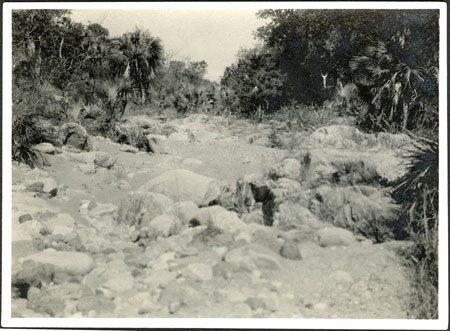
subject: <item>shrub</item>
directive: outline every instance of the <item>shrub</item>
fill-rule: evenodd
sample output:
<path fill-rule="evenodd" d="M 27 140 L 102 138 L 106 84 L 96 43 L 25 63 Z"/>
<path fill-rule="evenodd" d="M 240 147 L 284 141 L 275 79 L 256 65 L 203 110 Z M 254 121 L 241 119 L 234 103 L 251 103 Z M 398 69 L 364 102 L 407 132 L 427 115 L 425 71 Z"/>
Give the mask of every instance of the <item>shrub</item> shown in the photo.
<path fill-rule="evenodd" d="M 403 205 L 403 215 L 402 220 L 406 227 L 407 232 L 410 238 L 415 244 L 415 252 L 411 259 L 415 267 L 413 299 L 411 303 L 412 308 L 418 318 L 437 318 L 438 290 L 438 199 L 439 192 L 438 187 L 439 182 L 438 169 L 439 154 L 437 142 L 415 136 L 416 140 L 416 151 L 411 154 L 408 172 L 395 183 L 394 197 Z"/>
<path fill-rule="evenodd" d="M 118 80 L 106 81 L 97 86 L 96 93 L 101 102 L 101 111 L 98 118 L 96 120 L 97 124 L 96 128 L 99 133 L 107 137 L 112 138 L 115 136 L 116 126 L 121 121 L 128 101 L 128 96 L 132 90 L 132 85 L 130 81 L 126 79 L 116 79 Z"/>
<path fill-rule="evenodd" d="M 24 163 L 33 168 L 37 166 L 42 166 L 46 161 L 46 160 L 42 153 L 32 147 L 34 145 L 46 141 L 46 133 L 40 126 L 37 116 L 32 114 L 22 115 L 18 116 L 13 120 L 12 127 L 12 159 L 20 163 Z"/>

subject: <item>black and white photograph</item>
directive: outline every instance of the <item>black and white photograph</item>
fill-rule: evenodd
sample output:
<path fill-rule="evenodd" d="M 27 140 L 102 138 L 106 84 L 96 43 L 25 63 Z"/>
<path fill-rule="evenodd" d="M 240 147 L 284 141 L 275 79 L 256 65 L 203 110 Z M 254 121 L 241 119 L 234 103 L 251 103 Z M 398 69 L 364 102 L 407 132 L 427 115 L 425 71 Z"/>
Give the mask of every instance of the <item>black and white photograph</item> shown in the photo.
<path fill-rule="evenodd" d="M 3 14 L 3 61 L 2 326 L 89 327 L 192 327 L 355 328 L 448 329 L 447 40 L 446 2 L 354 2 L 131 3 L 5 3 Z"/>

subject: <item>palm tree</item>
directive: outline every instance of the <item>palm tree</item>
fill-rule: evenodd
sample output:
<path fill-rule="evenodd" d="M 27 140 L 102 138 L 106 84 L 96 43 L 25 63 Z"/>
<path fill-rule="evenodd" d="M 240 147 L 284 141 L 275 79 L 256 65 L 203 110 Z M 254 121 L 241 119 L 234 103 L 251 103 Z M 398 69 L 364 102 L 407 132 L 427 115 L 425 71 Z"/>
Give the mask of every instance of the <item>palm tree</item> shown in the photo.
<path fill-rule="evenodd" d="M 413 46 L 408 39 L 410 35 L 409 29 L 397 32 L 389 41 L 376 40 L 369 37 L 369 42 L 362 55 L 354 57 L 350 62 L 350 67 L 353 73 L 357 73 L 362 74 L 366 82 L 362 84 L 369 89 L 370 100 L 366 100 L 373 106 L 372 110 L 377 119 L 378 126 L 382 120 L 383 122 L 401 124 L 401 130 L 405 130 L 409 121 L 410 111 L 412 106 L 423 105 L 423 97 L 421 87 L 425 82 L 425 76 L 431 71 L 420 65 Z"/>
<path fill-rule="evenodd" d="M 137 29 L 134 32 L 125 34 L 121 37 L 113 41 L 113 47 L 111 51 L 111 62 L 115 70 L 116 75 L 131 79 L 133 82 L 134 89 L 139 91 L 142 105 L 146 100 L 146 92 L 149 87 L 156 68 L 160 65 L 163 57 L 163 49 L 160 39 L 152 37 L 148 32 Z"/>
<path fill-rule="evenodd" d="M 102 111 L 101 115 L 98 119 L 99 126 L 98 131 L 103 134 L 110 136 L 114 134 L 115 126 L 121 120 L 126 108 L 128 96 L 132 89 L 132 83 L 127 79 L 123 78 L 119 78 L 114 80 L 106 81 L 96 87 L 96 94 L 102 102 Z"/>

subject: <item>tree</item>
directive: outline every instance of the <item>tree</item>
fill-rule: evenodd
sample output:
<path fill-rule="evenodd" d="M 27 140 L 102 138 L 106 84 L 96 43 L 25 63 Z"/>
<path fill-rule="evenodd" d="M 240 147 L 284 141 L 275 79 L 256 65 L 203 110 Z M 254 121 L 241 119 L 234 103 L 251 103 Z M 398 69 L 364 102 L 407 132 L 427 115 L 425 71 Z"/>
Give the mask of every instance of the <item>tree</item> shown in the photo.
<path fill-rule="evenodd" d="M 130 78 L 133 82 L 134 88 L 139 91 L 141 99 L 141 104 L 144 104 L 146 100 L 146 93 L 150 85 L 151 79 L 153 77 L 155 70 L 160 64 L 162 60 L 163 50 L 160 39 L 152 37 L 148 32 L 137 29 L 134 32 L 125 34 L 121 37 L 113 41 L 114 48 L 111 53 L 111 60 L 117 76 L 122 76 L 126 78 Z"/>
<path fill-rule="evenodd" d="M 233 112 L 240 113 L 248 116 L 259 107 L 266 110 L 276 109 L 280 101 L 280 88 L 282 85 L 283 77 L 280 72 L 276 67 L 271 54 L 265 47 L 258 47 L 257 48 L 246 50 L 241 50 L 238 55 L 238 59 L 237 63 L 227 67 L 221 80 L 221 85 L 226 88 L 233 90 L 235 93 L 228 93 L 228 97 L 238 98 L 235 101 L 225 102 L 234 106 L 230 110 Z"/>
<path fill-rule="evenodd" d="M 348 66 L 348 62 L 354 57 L 358 55 L 369 35 L 376 39 L 386 40 L 404 27 L 409 27 L 420 40 L 431 35 L 431 39 L 438 37 L 437 19 L 438 11 L 433 10 L 289 10 L 263 10 L 258 13 L 259 18 L 268 19 L 268 23 L 258 29 L 256 35 L 271 51 L 278 67 L 286 77 L 283 87 L 283 93 L 286 97 L 305 103 L 313 103 L 323 101 L 330 96 L 323 86 L 332 87 L 338 79 L 346 83 L 352 81 L 352 73 Z M 430 51 L 434 49 L 439 45 L 438 40 L 426 43 Z"/>
<path fill-rule="evenodd" d="M 361 89 L 367 88 L 369 92 L 365 99 L 371 106 L 369 116 L 375 116 L 375 126 L 382 126 L 395 124 L 404 131 L 407 127 L 411 129 L 414 123 L 410 118 L 411 112 L 415 110 L 415 117 L 419 117 L 419 112 L 423 112 L 425 104 L 438 95 L 437 81 L 433 75 L 436 66 L 426 67 L 428 60 L 422 57 L 428 55 L 417 49 L 418 43 L 417 37 L 412 40 L 412 32 L 408 27 L 402 31 L 398 31 L 387 41 L 370 38 L 362 54 L 353 58 L 350 62 L 350 68 L 360 79 L 359 85 Z"/>

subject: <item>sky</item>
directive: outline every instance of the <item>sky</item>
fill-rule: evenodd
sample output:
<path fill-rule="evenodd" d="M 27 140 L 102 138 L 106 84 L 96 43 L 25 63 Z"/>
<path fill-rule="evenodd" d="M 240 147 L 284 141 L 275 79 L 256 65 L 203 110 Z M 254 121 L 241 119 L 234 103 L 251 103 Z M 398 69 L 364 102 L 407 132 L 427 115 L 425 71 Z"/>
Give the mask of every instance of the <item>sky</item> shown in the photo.
<path fill-rule="evenodd" d="M 208 71 L 205 78 L 217 81 L 223 73 L 225 68 L 235 61 L 237 52 L 242 48 L 250 48 L 259 43 L 254 39 L 253 34 L 259 26 L 263 25 L 264 21 L 256 17 L 257 10 L 72 10 L 71 17 L 73 21 L 85 24 L 92 23 L 98 23 L 109 30 L 111 36 L 118 36 L 124 33 L 133 31 L 136 27 L 149 31 L 152 36 L 161 38 L 166 54 L 172 56 L 174 60 L 183 60 L 198 61 L 205 60 L 208 64 Z"/>

